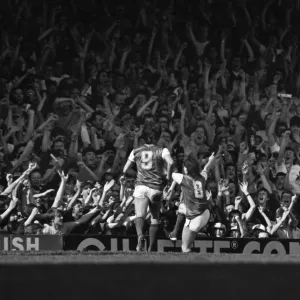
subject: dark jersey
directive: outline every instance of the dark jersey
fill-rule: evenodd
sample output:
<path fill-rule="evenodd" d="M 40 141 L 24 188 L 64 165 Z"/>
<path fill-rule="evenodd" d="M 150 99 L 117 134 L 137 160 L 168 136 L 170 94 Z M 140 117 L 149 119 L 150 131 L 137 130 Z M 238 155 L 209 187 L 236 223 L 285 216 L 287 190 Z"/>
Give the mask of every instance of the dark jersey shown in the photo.
<path fill-rule="evenodd" d="M 205 187 L 205 182 L 204 178 L 200 176 L 194 179 L 186 175 L 182 175 L 181 187 L 183 196 L 183 202 L 186 207 L 186 219 L 192 219 L 202 214 L 205 210 L 209 208 L 206 196 Z"/>
<path fill-rule="evenodd" d="M 158 190 L 163 190 L 164 163 L 164 157 L 169 153 L 168 149 L 160 147 L 153 145 L 145 145 L 133 150 L 130 155 L 128 159 L 131 161 L 136 163 L 137 169 L 137 179 L 134 185 L 144 185 L 151 188 Z"/>

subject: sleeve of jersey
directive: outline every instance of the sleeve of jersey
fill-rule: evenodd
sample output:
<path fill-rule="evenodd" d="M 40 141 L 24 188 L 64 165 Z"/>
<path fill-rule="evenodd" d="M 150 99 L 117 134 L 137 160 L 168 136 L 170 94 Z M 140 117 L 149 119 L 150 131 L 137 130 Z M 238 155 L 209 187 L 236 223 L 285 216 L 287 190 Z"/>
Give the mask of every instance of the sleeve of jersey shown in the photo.
<path fill-rule="evenodd" d="M 128 158 L 128 160 L 132 161 L 130 162 L 135 162 L 134 150 L 132 150 Z"/>
<path fill-rule="evenodd" d="M 180 185 L 181 184 L 183 179 L 183 175 L 179 173 L 173 173 L 172 175 L 172 179 L 178 184 Z"/>
<path fill-rule="evenodd" d="M 168 149 L 167 148 L 163 148 L 162 154 L 162 158 L 165 159 L 166 156 L 169 155 L 170 155 L 170 153 Z"/>

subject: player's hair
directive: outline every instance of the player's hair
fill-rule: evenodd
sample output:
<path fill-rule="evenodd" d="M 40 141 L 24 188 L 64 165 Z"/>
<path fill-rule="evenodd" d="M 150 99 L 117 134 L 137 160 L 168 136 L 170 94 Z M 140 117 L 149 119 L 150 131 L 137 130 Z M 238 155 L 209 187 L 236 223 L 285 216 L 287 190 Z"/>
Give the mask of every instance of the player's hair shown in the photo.
<path fill-rule="evenodd" d="M 183 161 L 185 162 L 183 163 L 187 170 L 188 175 L 191 175 L 189 176 L 194 177 L 199 176 L 200 172 L 199 166 L 197 160 L 196 160 L 193 158 L 189 157 Z"/>

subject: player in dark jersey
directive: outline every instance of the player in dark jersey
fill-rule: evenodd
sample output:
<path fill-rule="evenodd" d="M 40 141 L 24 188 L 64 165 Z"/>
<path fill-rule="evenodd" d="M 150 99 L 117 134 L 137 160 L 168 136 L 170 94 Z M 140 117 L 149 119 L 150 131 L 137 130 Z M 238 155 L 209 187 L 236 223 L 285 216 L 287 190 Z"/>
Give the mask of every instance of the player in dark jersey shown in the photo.
<path fill-rule="evenodd" d="M 183 170 L 185 174 L 175 173 L 172 174 L 173 182 L 170 191 L 174 189 L 176 183 L 181 186 L 182 194 L 182 201 L 185 207 L 185 215 L 186 219 L 182 234 L 182 252 L 190 252 L 193 243 L 198 233 L 208 222 L 210 217 L 209 206 L 206 197 L 205 186 L 205 182 L 207 178 L 207 171 L 209 167 L 214 159 L 214 154 L 209 159 L 208 163 L 200 175 L 198 163 L 194 158 L 187 158 L 184 162 Z"/>
<path fill-rule="evenodd" d="M 149 251 L 151 251 L 153 247 L 158 229 L 159 215 L 165 179 L 170 180 L 172 171 L 173 161 L 168 149 L 152 145 L 145 145 L 133 150 L 129 156 L 126 165 L 124 166 L 123 173 L 125 174 L 132 164 L 136 163 L 138 173 L 137 174 L 137 178 L 135 184 L 135 189 L 133 194 L 135 207 L 136 217 L 135 222 L 138 239 L 137 251 L 145 251 L 145 240 L 143 232 L 144 223 L 147 213 L 147 209 L 150 208 L 151 222 L 149 233 L 150 239 Z M 165 161 L 167 164 L 167 173 L 165 177 L 164 170 Z"/>

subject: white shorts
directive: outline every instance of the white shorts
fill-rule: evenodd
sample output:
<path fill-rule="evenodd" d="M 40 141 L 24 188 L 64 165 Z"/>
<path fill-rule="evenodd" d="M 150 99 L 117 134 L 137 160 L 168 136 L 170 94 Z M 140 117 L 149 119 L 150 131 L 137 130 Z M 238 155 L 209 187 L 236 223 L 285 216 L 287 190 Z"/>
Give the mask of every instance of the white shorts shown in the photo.
<path fill-rule="evenodd" d="M 187 218 L 184 226 L 189 228 L 191 231 L 196 232 L 198 233 L 208 222 L 210 218 L 210 212 L 207 208 L 202 214 L 198 216 L 191 220 L 188 219 Z"/>
<path fill-rule="evenodd" d="M 143 185 L 139 185 L 135 187 L 133 195 L 134 198 L 142 198 L 147 199 L 151 202 L 155 202 L 156 203 L 161 201 L 163 192 L 155 189 L 153 189 Z"/>

